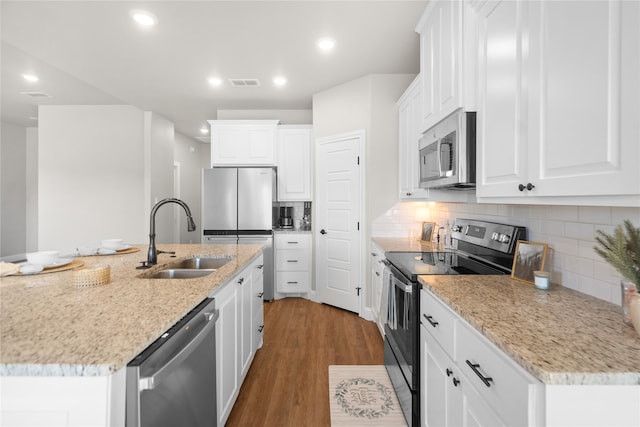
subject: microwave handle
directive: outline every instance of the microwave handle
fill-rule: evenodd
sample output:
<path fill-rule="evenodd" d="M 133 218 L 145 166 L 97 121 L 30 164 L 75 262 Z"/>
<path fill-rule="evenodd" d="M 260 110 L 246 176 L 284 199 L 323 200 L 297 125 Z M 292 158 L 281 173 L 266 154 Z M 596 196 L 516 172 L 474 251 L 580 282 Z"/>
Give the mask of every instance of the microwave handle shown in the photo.
<path fill-rule="evenodd" d="M 442 138 L 439 138 L 437 142 L 437 151 L 436 149 L 437 154 L 438 174 L 439 177 L 443 177 L 444 173 L 442 169 L 442 151 L 441 153 L 442 147 Z"/>

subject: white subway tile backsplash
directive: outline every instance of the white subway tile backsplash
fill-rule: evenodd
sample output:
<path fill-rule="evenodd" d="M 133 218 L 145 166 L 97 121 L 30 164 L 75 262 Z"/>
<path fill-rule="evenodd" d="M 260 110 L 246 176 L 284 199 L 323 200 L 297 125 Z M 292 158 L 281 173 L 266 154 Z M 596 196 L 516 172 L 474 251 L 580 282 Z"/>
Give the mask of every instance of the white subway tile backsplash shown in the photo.
<path fill-rule="evenodd" d="M 523 226 L 527 227 L 528 233 L 527 240 L 546 243 L 549 247 L 545 269 L 552 272 L 552 281 L 567 287 L 620 305 L 620 274 L 594 252 L 596 230 L 612 233 L 616 225 L 621 224 L 624 219 L 630 219 L 636 227 L 640 227 L 640 208 L 612 207 L 483 204 L 465 203 L 402 202 L 395 205 L 379 218 L 375 219 L 372 225 L 372 235 L 383 237 L 410 237 L 419 235 L 424 213 L 428 211 L 428 220 L 442 227 L 448 220 L 451 224 L 456 217 L 472 218 Z M 416 215 L 417 208 L 421 208 L 420 215 Z"/>

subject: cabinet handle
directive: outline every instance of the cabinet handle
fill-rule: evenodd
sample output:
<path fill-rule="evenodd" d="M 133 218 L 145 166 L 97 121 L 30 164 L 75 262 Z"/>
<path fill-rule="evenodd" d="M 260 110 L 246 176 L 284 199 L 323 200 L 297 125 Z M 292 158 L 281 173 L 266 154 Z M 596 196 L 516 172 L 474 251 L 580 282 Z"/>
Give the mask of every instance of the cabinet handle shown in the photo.
<path fill-rule="evenodd" d="M 426 320 L 432 325 L 430 326 L 436 327 L 439 323 L 436 321 L 432 320 L 433 318 L 432 316 L 428 316 L 425 314 L 422 315 L 426 318 Z"/>
<path fill-rule="evenodd" d="M 376 258 L 377 254 L 372 252 L 371 254 L 374 258 L 375 256 Z"/>
<path fill-rule="evenodd" d="M 532 183 L 527 183 L 526 186 L 522 184 L 519 184 L 518 187 L 519 191 L 524 191 L 525 189 L 529 191 L 531 191 L 534 187 L 535 189 L 535 185 L 531 184 Z"/>
<path fill-rule="evenodd" d="M 257 294 L 257 298 L 260 298 L 260 300 L 263 296 L 263 292 L 261 292 Z"/>
<path fill-rule="evenodd" d="M 297 244 L 300 242 L 294 241 L 289 241 L 286 243 L 291 244 Z"/>
<path fill-rule="evenodd" d="M 244 281 L 244 278 L 242 277 L 236 282 L 241 285 L 242 285 Z"/>
<path fill-rule="evenodd" d="M 448 368 L 447 367 L 446 372 L 447 377 L 452 376 L 450 375 L 454 372 Z"/>
<path fill-rule="evenodd" d="M 297 260 L 287 260 L 287 262 L 292 263 L 296 263 L 299 261 Z"/>
<path fill-rule="evenodd" d="M 413 194 L 411 192 L 407 192 L 406 195 L 406 196 L 410 196 Z"/>
<path fill-rule="evenodd" d="M 263 265 L 258 265 L 257 268 L 259 269 L 261 269 L 265 266 Z"/>
<path fill-rule="evenodd" d="M 380 273 L 378 272 L 374 273 L 377 275 L 375 276 L 380 276 Z"/>
<path fill-rule="evenodd" d="M 481 380 L 487 387 L 491 386 L 490 382 L 493 381 L 493 377 L 485 377 L 479 370 L 480 365 L 472 363 L 468 360 L 466 360 L 466 363 L 472 370 Z"/>
<path fill-rule="evenodd" d="M 264 329 L 264 325 L 260 325 L 258 328 L 258 332 L 262 333 L 263 329 Z"/>
<path fill-rule="evenodd" d="M 288 281 L 287 284 L 298 284 L 298 282 L 296 281 Z"/>
<path fill-rule="evenodd" d="M 457 387 L 460 382 L 457 378 L 454 377 L 453 380 L 454 387 Z"/>

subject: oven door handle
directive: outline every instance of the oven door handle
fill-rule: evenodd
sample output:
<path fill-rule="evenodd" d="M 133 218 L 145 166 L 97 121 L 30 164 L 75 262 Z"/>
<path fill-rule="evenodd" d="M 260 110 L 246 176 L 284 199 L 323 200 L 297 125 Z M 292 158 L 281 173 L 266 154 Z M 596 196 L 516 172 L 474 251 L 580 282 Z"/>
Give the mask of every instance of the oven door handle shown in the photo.
<path fill-rule="evenodd" d="M 413 285 L 404 283 L 398 279 L 395 275 L 391 275 L 393 276 L 393 280 L 394 286 L 395 286 L 403 291 L 403 292 L 408 294 L 412 294 L 413 290 Z"/>

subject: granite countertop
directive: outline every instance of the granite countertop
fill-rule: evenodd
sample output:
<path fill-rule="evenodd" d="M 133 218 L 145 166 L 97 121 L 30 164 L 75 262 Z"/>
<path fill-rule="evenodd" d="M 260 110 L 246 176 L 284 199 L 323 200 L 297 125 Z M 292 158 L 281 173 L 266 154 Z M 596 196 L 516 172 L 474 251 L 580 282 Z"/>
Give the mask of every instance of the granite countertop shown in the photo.
<path fill-rule="evenodd" d="M 309 234 L 313 231 L 310 229 L 306 230 L 299 228 L 301 229 L 289 228 L 274 228 L 273 230 L 274 234 Z"/>
<path fill-rule="evenodd" d="M 640 337 L 632 327 L 623 323 L 621 307 L 557 285 L 552 285 L 549 291 L 538 290 L 533 285 L 513 280 L 508 276 L 486 276 L 472 275 L 438 276 L 433 275 L 419 277 L 421 284 L 437 296 L 478 331 L 540 381 L 547 384 L 582 385 L 608 384 L 627 385 L 640 385 Z"/>
<path fill-rule="evenodd" d="M 121 255 L 78 257 L 86 266 L 110 264 L 110 284 L 78 289 L 73 283 L 71 271 L 25 276 L 9 276 L 0 278 L 0 376 L 32 375 L 37 376 L 99 376 L 112 374 L 125 365 L 217 288 L 223 284 L 262 252 L 264 246 L 244 244 L 237 245 L 159 244 L 157 249 L 176 252 L 175 259 L 165 254 L 159 255 L 158 265 L 146 270 L 134 269 L 146 256 L 147 245 L 139 245 L 140 252 Z M 225 255 L 234 257 L 231 261 L 208 276 L 191 279 L 148 279 L 139 277 L 163 269 L 166 264 L 199 255 Z"/>
<path fill-rule="evenodd" d="M 384 252 L 439 252 L 446 251 L 442 245 L 423 241 L 418 239 L 403 238 L 385 237 L 373 237 L 372 239 Z"/>

